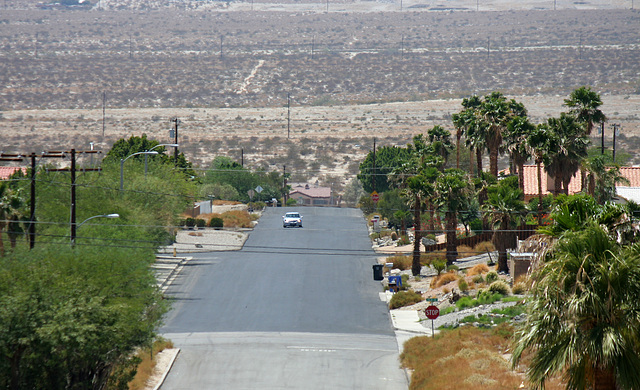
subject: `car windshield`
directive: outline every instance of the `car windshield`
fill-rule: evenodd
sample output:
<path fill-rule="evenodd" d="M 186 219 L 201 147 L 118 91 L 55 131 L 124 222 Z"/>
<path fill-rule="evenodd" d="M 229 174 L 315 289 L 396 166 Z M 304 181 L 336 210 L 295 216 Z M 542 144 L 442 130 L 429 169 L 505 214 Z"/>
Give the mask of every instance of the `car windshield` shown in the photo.
<path fill-rule="evenodd" d="M 286 213 L 285 216 L 289 218 L 298 218 L 300 217 L 299 213 Z"/>

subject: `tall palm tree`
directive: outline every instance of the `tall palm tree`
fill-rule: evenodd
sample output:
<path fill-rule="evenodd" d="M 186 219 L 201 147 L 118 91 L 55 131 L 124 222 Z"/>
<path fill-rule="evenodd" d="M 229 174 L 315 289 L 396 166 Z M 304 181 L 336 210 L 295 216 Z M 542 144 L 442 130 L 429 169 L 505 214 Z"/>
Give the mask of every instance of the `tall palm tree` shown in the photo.
<path fill-rule="evenodd" d="M 464 171 L 457 169 L 447 169 L 438 179 L 435 186 L 438 201 L 441 207 L 445 210 L 446 229 L 446 237 L 447 249 L 446 254 L 447 264 L 452 264 L 457 258 L 457 214 L 464 206 L 468 204 L 468 198 L 472 195 L 471 186 L 468 178 Z"/>
<path fill-rule="evenodd" d="M 526 141 L 529 136 L 534 130 L 535 126 L 529 121 L 527 117 L 520 116 L 513 119 L 508 125 L 504 137 L 507 151 L 510 155 L 511 159 L 517 168 L 519 182 L 519 188 L 524 192 L 524 164 L 531 158 L 532 154 L 526 145 Z"/>
<path fill-rule="evenodd" d="M 598 108 L 602 105 L 602 101 L 598 93 L 594 92 L 588 87 L 583 86 L 575 90 L 570 94 L 569 98 L 564 100 L 564 105 L 570 108 L 570 113 L 576 116 L 577 120 L 585 124 L 586 135 L 590 135 L 593 129 L 594 123 L 601 123 L 606 121 L 606 115 Z"/>
<path fill-rule="evenodd" d="M 512 100 L 507 100 L 505 96 L 498 92 L 494 92 L 484 97 L 482 103 L 476 112 L 484 126 L 485 143 L 489 153 L 490 168 L 489 172 L 496 177 L 498 176 L 498 159 L 503 140 L 503 134 L 509 123 L 516 117 L 526 117 L 526 110 L 522 104 Z"/>
<path fill-rule="evenodd" d="M 554 192 L 556 195 L 560 193 L 568 194 L 568 186 L 571 179 L 579 169 L 582 162 L 587 156 L 587 149 L 590 143 L 589 138 L 585 135 L 583 126 L 578 122 L 574 116 L 562 112 L 559 118 L 549 118 L 547 123 L 550 130 L 549 143 L 550 141 L 545 167 L 550 174 L 554 177 Z"/>
<path fill-rule="evenodd" d="M 547 379 L 554 375 L 563 373 L 568 380 L 567 389 L 640 389 L 640 357 L 638 353 L 638 343 L 640 339 L 640 254 L 637 246 L 621 247 L 599 226 L 592 224 L 577 232 L 567 232 L 553 247 L 544 264 L 534 273 L 527 319 L 516 333 L 512 363 L 514 367 L 520 362 L 525 351 L 530 351 L 533 356 L 527 371 L 528 378 L 537 389 L 543 389 Z"/>
<path fill-rule="evenodd" d="M 525 145 L 530 154 L 534 157 L 536 165 L 537 171 L 538 208 L 538 225 L 542 225 L 542 168 L 542 164 L 549 150 L 550 130 L 546 124 L 539 124 L 530 132 L 525 141 Z"/>
<path fill-rule="evenodd" d="M 492 240 L 499 253 L 498 262 L 498 271 L 507 272 L 509 271 L 507 259 L 507 249 L 515 249 L 517 244 L 517 233 L 513 230 L 520 225 L 525 212 L 524 195 L 513 178 L 507 178 L 497 184 L 489 189 L 487 202 L 484 205 L 483 209 L 493 225 L 494 231 Z"/>
<path fill-rule="evenodd" d="M 455 113 L 452 115 L 452 119 L 456 132 L 456 168 L 460 170 L 460 143 L 462 136 L 468 134 L 470 130 L 474 125 L 475 114 L 474 109 L 480 105 L 481 101 L 479 97 L 474 95 L 468 98 L 464 98 L 462 102 L 463 110 L 459 113 Z M 471 164 L 470 171 L 470 175 L 474 172 Z M 470 165 L 472 160 L 470 157 Z"/>

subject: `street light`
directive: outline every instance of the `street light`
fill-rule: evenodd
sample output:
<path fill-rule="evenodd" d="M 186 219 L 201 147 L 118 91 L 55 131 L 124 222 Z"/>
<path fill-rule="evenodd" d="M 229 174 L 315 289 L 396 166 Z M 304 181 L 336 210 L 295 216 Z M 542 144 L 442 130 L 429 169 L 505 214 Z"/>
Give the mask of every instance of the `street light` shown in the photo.
<path fill-rule="evenodd" d="M 75 229 L 72 229 L 71 240 L 71 245 L 75 245 L 75 231 L 81 227 L 84 223 L 92 219 L 101 217 L 104 218 L 118 218 L 121 216 L 120 215 L 116 213 L 112 213 L 110 214 L 96 215 L 88 218 L 86 219 L 75 227 Z"/>
<path fill-rule="evenodd" d="M 174 143 L 175 144 L 159 144 L 155 146 L 148 150 L 148 152 L 153 150 L 154 149 L 162 146 L 175 147 L 175 148 L 179 147 L 179 145 Z M 145 153 L 145 168 L 144 173 L 145 171 L 145 178 L 147 174 L 147 163 L 148 157 Z"/>
<path fill-rule="evenodd" d="M 156 155 L 159 153 L 156 151 L 143 151 L 145 152 L 140 152 L 134 153 L 121 160 L 120 184 L 120 191 L 123 191 L 123 170 L 124 162 L 131 157 L 138 155 L 144 154 L 147 155 Z"/>

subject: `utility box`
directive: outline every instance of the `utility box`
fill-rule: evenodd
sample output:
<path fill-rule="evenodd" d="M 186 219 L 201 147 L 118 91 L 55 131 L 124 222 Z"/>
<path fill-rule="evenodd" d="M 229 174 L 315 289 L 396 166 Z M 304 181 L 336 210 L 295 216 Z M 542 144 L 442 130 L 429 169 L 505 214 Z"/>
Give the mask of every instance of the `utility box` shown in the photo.
<path fill-rule="evenodd" d="M 384 279 L 383 274 L 383 265 L 381 264 L 376 264 L 374 265 L 373 266 L 373 279 L 376 281 L 380 281 Z"/>

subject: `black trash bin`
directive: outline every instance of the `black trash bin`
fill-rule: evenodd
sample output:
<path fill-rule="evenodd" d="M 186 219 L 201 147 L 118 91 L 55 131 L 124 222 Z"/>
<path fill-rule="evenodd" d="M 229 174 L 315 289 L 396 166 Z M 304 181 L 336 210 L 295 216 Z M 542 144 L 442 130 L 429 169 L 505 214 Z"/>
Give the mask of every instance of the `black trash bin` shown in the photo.
<path fill-rule="evenodd" d="M 383 274 L 383 265 L 379 264 L 375 264 L 374 266 L 373 264 L 373 279 L 376 281 L 380 281 L 384 279 Z"/>

